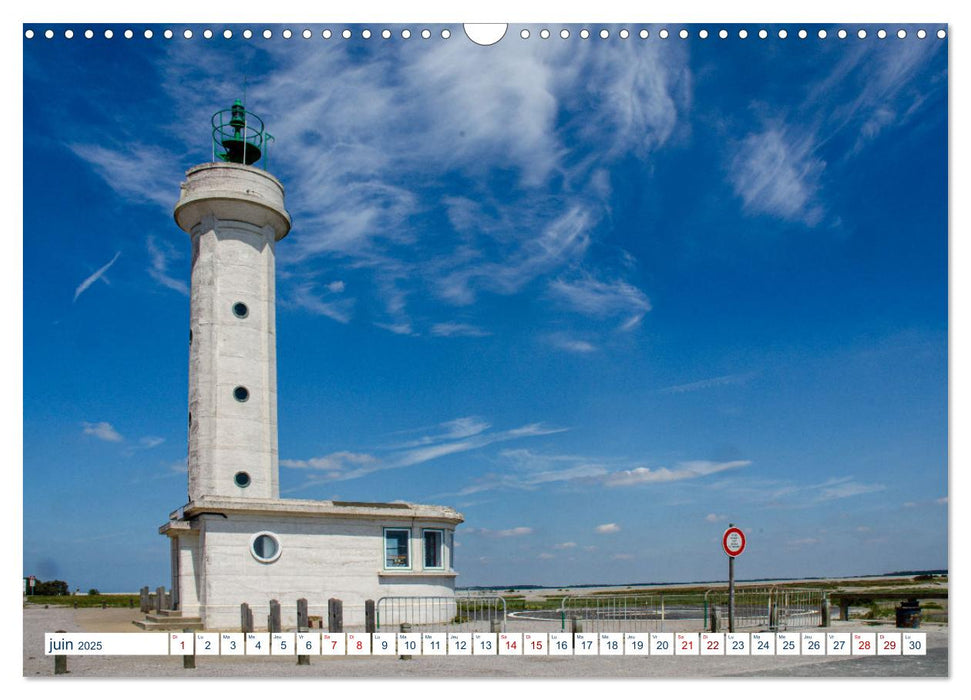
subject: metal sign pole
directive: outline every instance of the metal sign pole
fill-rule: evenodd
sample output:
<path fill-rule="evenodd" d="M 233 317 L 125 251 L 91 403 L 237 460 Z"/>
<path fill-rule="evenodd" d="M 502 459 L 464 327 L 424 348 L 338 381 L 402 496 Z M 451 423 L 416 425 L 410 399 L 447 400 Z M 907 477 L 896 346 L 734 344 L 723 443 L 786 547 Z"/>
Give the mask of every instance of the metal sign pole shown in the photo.
<path fill-rule="evenodd" d="M 735 633 L 735 594 L 734 565 L 735 557 L 729 554 L 729 609 L 728 614 L 729 632 Z M 733 528 L 735 523 L 729 523 L 729 528 Z"/>
<path fill-rule="evenodd" d="M 728 529 L 723 533 L 722 542 L 723 549 L 729 558 L 729 601 L 728 605 L 729 609 L 729 632 L 735 632 L 735 587 L 734 564 L 735 558 L 745 550 L 745 536 L 741 529 L 735 527 L 733 523 L 730 523 Z"/>
<path fill-rule="evenodd" d="M 735 632 L 735 592 L 734 569 L 735 557 L 729 556 L 729 605 L 728 618 L 729 632 Z"/>

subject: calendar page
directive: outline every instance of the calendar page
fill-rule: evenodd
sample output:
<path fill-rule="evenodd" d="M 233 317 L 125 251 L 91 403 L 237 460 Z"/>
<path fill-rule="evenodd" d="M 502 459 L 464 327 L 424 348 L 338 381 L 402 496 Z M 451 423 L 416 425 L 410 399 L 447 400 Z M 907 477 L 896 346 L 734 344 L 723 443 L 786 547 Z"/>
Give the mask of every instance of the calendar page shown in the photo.
<path fill-rule="evenodd" d="M 266 22 L 216 6 L 204 22 L 71 16 L 22 23 L 22 190 L 24 671 L 24 676 L 619 678 L 949 676 L 949 307 L 951 155 L 949 15 L 916 7 L 899 23 L 874 14 L 851 22 L 704 18 L 634 6 L 606 21 L 544 19 L 464 24 L 460 7 L 431 19 L 397 11 L 376 22 L 315 8 Z"/>

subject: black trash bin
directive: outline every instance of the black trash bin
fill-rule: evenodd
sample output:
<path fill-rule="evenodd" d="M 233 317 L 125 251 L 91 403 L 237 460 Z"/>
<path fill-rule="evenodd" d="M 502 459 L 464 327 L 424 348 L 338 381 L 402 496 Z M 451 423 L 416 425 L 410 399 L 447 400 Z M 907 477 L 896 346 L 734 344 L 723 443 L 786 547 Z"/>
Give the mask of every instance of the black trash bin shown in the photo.
<path fill-rule="evenodd" d="M 921 617 L 921 608 L 917 599 L 913 598 L 899 604 L 896 609 L 896 628 L 911 628 L 915 629 L 920 627 Z"/>

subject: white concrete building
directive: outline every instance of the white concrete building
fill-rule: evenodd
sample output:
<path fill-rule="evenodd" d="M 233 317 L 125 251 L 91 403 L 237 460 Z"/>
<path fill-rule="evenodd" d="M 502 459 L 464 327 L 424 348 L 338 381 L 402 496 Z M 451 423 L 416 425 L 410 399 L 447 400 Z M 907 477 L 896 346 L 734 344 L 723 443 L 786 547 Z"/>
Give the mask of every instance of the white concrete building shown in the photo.
<path fill-rule="evenodd" d="M 344 620 L 349 627 L 363 625 L 363 601 L 388 596 L 453 596 L 455 575 L 452 565 L 453 532 L 463 517 L 449 507 L 397 503 L 353 503 L 279 498 L 276 387 L 275 294 L 275 245 L 289 233 L 291 222 L 280 181 L 254 165 L 264 148 L 262 122 L 239 104 L 214 116 L 214 141 L 224 162 L 205 163 L 189 170 L 174 215 L 177 224 L 192 237 L 189 391 L 188 501 L 159 530 L 171 539 L 172 606 L 185 620 L 198 616 L 206 629 L 239 629 L 241 602 L 254 607 L 256 628 L 265 627 L 265 611 L 271 598 L 281 602 L 284 628 L 296 625 L 296 599 L 307 598 L 311 615 L 326 616 L 326 601 L 333 596 L 345 603 Z"/>

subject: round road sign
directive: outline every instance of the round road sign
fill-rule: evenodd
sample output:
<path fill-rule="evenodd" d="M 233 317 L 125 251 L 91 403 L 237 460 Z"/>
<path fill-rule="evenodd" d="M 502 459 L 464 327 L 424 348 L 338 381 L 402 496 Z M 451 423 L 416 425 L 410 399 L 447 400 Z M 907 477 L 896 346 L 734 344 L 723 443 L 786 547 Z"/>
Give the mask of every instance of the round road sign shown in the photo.
<path fill-rule="evenodd" d="M 730 527 L 724 532 L 723 539 L 723 548 L 727 555 L 731 557 L 737 557 L 744 551 L 746 543 L 745 536 L 741 529 L 734 527 Z"/>

